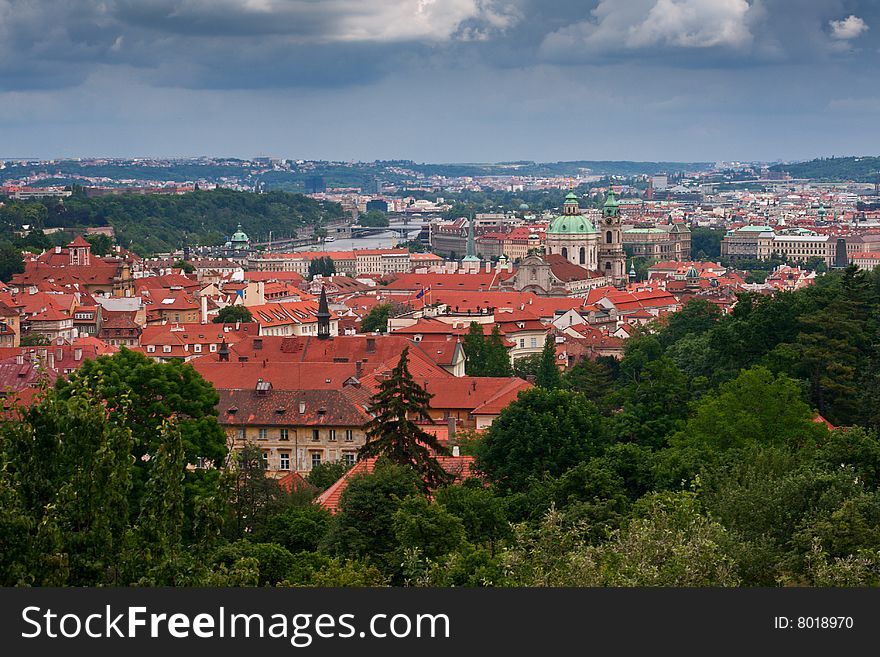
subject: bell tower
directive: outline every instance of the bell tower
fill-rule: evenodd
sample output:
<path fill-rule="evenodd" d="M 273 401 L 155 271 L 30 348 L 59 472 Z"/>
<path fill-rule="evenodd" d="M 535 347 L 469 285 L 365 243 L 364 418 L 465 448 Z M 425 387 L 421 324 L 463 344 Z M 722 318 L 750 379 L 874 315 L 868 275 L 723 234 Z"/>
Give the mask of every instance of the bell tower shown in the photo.
<path fill-rule="evenodd" d="M 610 189 L 603 207 L 600 225 L 600 236 L 598 252 L 599 270 L 607 276 L 614 286 L 620 288 L 625 287 L 627 283 L 626 262 L 626 255 L 623 248 L 622 231 L 622 218 L 614 189 Z"/>

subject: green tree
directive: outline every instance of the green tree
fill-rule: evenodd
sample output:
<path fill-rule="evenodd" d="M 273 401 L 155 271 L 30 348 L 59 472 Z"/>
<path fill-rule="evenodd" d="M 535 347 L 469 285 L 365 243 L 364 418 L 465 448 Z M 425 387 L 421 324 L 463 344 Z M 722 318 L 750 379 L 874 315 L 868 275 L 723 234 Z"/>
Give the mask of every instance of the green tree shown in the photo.
<path fill-rule="evenodd" d="M 37 333 L 32 333 L 21 337 L 20 346 L 24 347 L 37 346 L 46 346 L 50 344 L 49 338 L 45 335 Z"/>
<path fill-rule="evenodd" d="M 263 529 L 254 536 L 263 542 L 277 544 L 295 554 L 303 551 L 312 552 L 318 549 L 332 522 L 332 515 L 327 511 L 316 505 L 290 506 L 281 512 L 270 516 L 264 524 Z"/>
<path fill-rule="evenodd" d="M 357 474 L 350 479 L 340 499 L 339 513 L 334 517 L 331 527 L 321 545 L 322 552 L 357 558 L 368 558 L 378 564 L 387 572 L 399 570 L 398 561 L 394 556 L 397 544 L 391 520 L 404 498 L 421 492 L 420 476 L 411 467 L 395 464 L 385 459 L 379 459 L 372 474 Z"/>
<path fill-rule="evenodd" d="M 695 259 L 716 258 L 720 257 L 721 251 L 721 242 L 725 234 L 724 229 L 717 229 L 701 227 L 696 227 L 691 230 L 691 251 L 690 258 Z M 696 257 L 702 253 L 704 258 Z"/>
<path fill-rule="evenodd" d="M 536 377 L 538 372 L 541 361 L 541 353 L 536 354 L 531 354 L 514 360 L 512 367 L 513 375 L 525 379 L 532 377 Z"/>
<path fill-rule="evenodd" d="M 377 331 L 382 333 L 387 332 L 387 325 L 389 318 L 397 315 L 400 311 L 397 304 L 389 303 L 378 304 L 371 309 L 363 319 L 361 325 L 361 331 L 365 333 L 373 332 Z"/>
<path fill-rule="evenodd" d="M 339 460 L 335 461 L 327 461 L 313 466 L 306 476 L 306 481 L 320 491 L 325 490 L 338 481 L 351 467 L 343 461 Z"/>
<path fill-rule="evenodd" d="M 0 280 L 7 281 L 15 274 L 24 272 L 24 264 L 21 251 L 10 242 L 4 240 L 0 242 Z"/>
<path fill-rule="evenodd" d="M 242 305 L 231 305 L 220 309 L 217 315 L 212 321 L 215 323 L 228 323 L 230 324 L 239 322 L 244 323 L 248 323 L 253 322 L 253 317 L 251 311 L 246 307 Z"/>
<path fill-rule="evenodd" d="M 207 466 L 222 467 L 227 453 L 227 436 L 217 420 L 219 397 L 213 386 L 202 378 L 190 365 L 177 361 L 158 363 L 147 358 L 142 354 L 123 348 L 116 354 L 86 361 L 65 380 L 59 378 L 55 386 L 61 399 L 82 396 L 102 400 L 111 423 L 130 430 L 134 438 L 132 450 L 134 461 L 131 509 L 137 509 L 148 478 L 148 459 L 157 453 L 165 438 L 160 429 L 167 418 L 174 418 L 183 443 L 185 463 L 196 467 L 186 472 L 187 507 L 217 497 L 219 481 L 216 470 Z M 126 403 L 129 398 L 137 403 Z"/>
<path fill-rule="evenodd" d="M 378 210 L 370 210 L 359 218 L 358 222 L 360 226 L 367 227 L 389 227 L 389 221 L 386 214 Z"/>
<path fill-rule="evenodd" d="M 493 423 L 477 447 L 477 466 L 504 490 L 524 490 L 531 477 L 540 477 L 545 473 L 555 477 L 590 457 L 600 455 L 607 442 L 600 415 L 596 406 L 581 394 L 559 389 L 535 388 L 521 393 L 518 399 L 507 406 Z"/>
<path fill-rule="evenodd" d="M 614 388 L 614 373 L 606 363 L 582 357 L 564 376 L 565 387 L 574 391 L 582 393 L 597 405 L 600 409 L 609 410 L 609 398 Z"/>
<path fill-rule="evenodd" d="M 658 339 L 661 345 L 666 348 L 687 336 L 700 335 L 710 330 L 721 317 L 721 313 L 716 305 L 705 299 L 693 298 L 686 302 L 680 310 L 670 316 L 664 328 L 659 332 Z"/>
<path fill-rule="evenodd" d="M 708 395 L 696 403 L 693 416 L 689 418 L 683 428 L 668 439 L 672 449 L 666 457 L 678 459 L 684 469 L 673 475 L 673 479 L 692 476 L 700 466 L 720 459 L 725 451 L 772 447 L 799 449 L 813 448 L 828 433 L 824 426 L 813 421 L 813 412 L 803 400 L 801 389 L 797 382 L 782 374 L 775 376 L 766 368 L 757 366 L 743 372 L 734 380 L 723 384 L 715 394 Z"/>
<path fill-rule="evenodd" d="M 442 504 L 431 502 L 421 495 L 414 495 L 403 499 L 391 519 L 398 548 L 402 553 L 408 550 L 417 550 L 420 555 L 429 560 L 435 560 L 460 548 L 465 543 L 465 531 L 461 519 L 448 512 Z"/>
<path fill-rule="evenodd" d="M 110 236 L 102 233 L 98 233 L 85 237 L 86 241 L 91 245 L 91 253 L 96 256 L 101 257 L 109 254 L 112 249 L 112 240 Z M 178 267 L 177 263 L 175 263 L 175 267 Z"/>
<path fill-rule="evenodd" d="M 307 273 L 308 280 L 312 280 L 316 275 L 320 275 L 326 277 L 336 274 L 336 269 L 334 260 L 328 256 L 323 256 L 318 258 L 314 258 L 309 262 L 308 275 Z"/>
<path fill-rule="evenodd" d="M 508 377 L 512 375 L 512 370 L 509 353 L 507 348 L 504 344 L 504 340 L 501 334 L 499 326 L 496 324 L 485 343 L 484 355 L 485 371 L 481 376 L 502 377 Z"/>
<path fill-rule="evenodd" d="M 275 479 L 266 476 L 262 450 L 251 443 L 234 453 L 231 465 L 235 474 L 230 509 L 231 518 L 224 527 L 227 536 L 238 539 L 249 535 L 260 534 L 265 531 L 270 518 L 282 512 L 290 502 L 288 496 Z"/>
<path fill-rule="evenodd" d="M 131 431 L 109 424 L 100 401 L 82 397 L 60 400 L 50 390 L 30 408 L 20 410 L 19 421 L 0 423 L 0 449 L 5 467 L 2 483 L 11 505 L 6 511 L 8 521 L 30 532 L 16 540 L 25 539 L 26 549 L 18 557 L 20 567 L 9 569 L 21 583 L 41 585 L 86 585 L 127 583 L 118 579 L 124 557 L 124 536 L 128 522 L 128 492 L 131 485 Z M 4 543 L 0 547 L 0 561 L 9 561 L 5 555 L 12 543 Z"/>
<path fill-rule="evenodd" d="M 544 346 L 540 356 L 540 361 L 535 381 L 537 386 L 548 389 L 555 389 L 562 386 L 562 376 L 556 361 L 556 353 L 555 340 L 553 336 L 548 334 L 545 340 Z"/>
<path fill-rule="evenodd" d="M 191 263 L 182 259 L 174 262 L 173 266 L 182 270 L 184 274 L 191 274 L 196 271 L 196 267 Z"/>
<path fill-rule="evenodd" d="M 496 544 L 506 538 L 510 533 L 503 499 L 497 496 L 478 479 L 470 478 L 461 484 L 443 487 L 436 492 L 436 501 L 443 505 L 448 512 L 461 519 L 468 542 L 479 545 L 487 545 L 494 553 Z"/>
<path fill-rule="evenodd" d="M 366 441 L 357 454 L 359 459 L 383 456 L 395 463 L 412 467 L 421 477 L 425 487 L 432 489 L 446 483 L 449 476 L 433 455 L 448 455 L 448 449 L 440 443 L 435 436 L 424 431 L 416 422 L 430 422 L 429 408 L 430 394 L 415 382 L 408 368 L 408 347 L 405 347 L 396 366 L 392 370 L 390 377 L 380 383 L 378 391 L 371 398 L 368 411 L 373 417 L 365 426 Z"/>
<path fill-rule="evenodd" d="M 397 243 L 396 248 L 405 248 L 411 253 L 424 253 L 428 251 L 428 249 L 420 240 L 417 239 L 413 240 L 409 240 Z"/>
<path fill-rule="evenodd" d="M 469 376 L 480 376 L 482 372 L 486 370 L 486 342 L 482 325 L 472 320 L 469 326 L 469 330 L 462 343 L 466 359 L 466 374 Z"/>

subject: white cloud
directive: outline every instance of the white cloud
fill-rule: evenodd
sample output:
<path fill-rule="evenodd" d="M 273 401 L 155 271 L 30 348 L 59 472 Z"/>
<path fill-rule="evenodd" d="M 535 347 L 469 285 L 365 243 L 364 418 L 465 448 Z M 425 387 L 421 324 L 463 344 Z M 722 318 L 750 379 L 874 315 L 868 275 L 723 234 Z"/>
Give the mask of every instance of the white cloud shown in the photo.
<path fill-rule="evenodd" d="M 338 6 L 342 9 L 330 38 L 346 41 L 406 41 L 413 40 L 444 41 L 461 36 L 465 40 L 488 37 L 490 31 L 500 32 L 510 27 L 519 20 L 519 13 L 510 3 L 497 0 L 392 0 L 380 1 L 373 0 L 369 3 L 353 2 L 340 2 Z"/>
<path fill-rule="evenodd" d="M 846 18 L 841 20 L 833 20 L 829 22 L 832 31 L 831 34 L 832 38 L 840 40 L 850 40 L 856 38 L 869 29 L 864 20 L 854 15 L 851 15 Z"/>
<path fill-rule="evenodd" d="M 748 0 L 632 0 L 624 3 L 619 0 L 601 0 L 592 13 L 592 19 L 574 24 L 548 35 L 542 46 L 546 54 L 560 56 L 577 52 L 593 54 L 660 47 L 704 49 L 717 47 L 737 49 L 749 47 L 754 39 L 750 27 L 755 14 Z"/>

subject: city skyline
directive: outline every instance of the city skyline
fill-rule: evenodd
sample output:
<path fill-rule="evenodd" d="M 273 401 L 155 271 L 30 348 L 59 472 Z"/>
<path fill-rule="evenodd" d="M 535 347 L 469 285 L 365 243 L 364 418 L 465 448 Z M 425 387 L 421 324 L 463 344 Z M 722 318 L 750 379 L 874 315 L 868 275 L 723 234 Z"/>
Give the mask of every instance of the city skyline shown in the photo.
<path fill-rule="evenodd" d="M 868 1 L 716 0 L 651 0 L 539 3 L 533 0 L 451 0 L 447 2 L 282 2 L 278 0 L 39 3 L 0 1 L 0 134 L 5 158 L 230 156 L 351 161 L 406 159 L 423 162 L 563 161 L 567 160 L 790 161 L 837 155 L 868 155 L 880 149 L 872 128 L 880 100 L 870 80 L 877 57 L 880 8 Z"/>

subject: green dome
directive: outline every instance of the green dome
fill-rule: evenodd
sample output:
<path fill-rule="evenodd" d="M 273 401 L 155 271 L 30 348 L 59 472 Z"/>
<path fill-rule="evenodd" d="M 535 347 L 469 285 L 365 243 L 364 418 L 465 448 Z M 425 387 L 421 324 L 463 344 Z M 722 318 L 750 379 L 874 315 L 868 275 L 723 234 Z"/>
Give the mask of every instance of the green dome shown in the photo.
<path fill-rule="evenodd" d="M 243 232 L 241 224 L 238 224 L 236 232 L 232 236 L 230 241 L 234 244 L 235 243 L 248 242 L 249 238 L 246 233 Z"/>
<path fill-rule="evenodd" d="M 590 220 L 582 215 L 561 215 L 552 220 L 545 234 L 566 235 L 576 235 L 593 234 L 598 232 Z"/>

